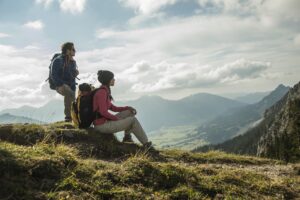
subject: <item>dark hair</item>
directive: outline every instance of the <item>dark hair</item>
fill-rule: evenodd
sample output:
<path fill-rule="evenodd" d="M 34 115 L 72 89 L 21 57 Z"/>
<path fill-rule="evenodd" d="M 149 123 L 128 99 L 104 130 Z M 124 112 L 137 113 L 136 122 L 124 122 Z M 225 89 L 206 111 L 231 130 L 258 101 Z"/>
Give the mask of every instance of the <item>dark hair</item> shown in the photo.
<path fill-rule="evenodd" d="M 110 83 L 110 81 L 114 78 L 114 74 L 110 71 L 106 70 L 99 70 L 97 74 L 98 76 L 98 81 L 103 85 L 107 86 L 109 90 L 109 96 L 112 101 L 113 99 L 113 98 L 111 94 Z"/>
<path fill-rule="evenodd" d="M 72 50 L 70 49 L 74 48 L 74 43 L 70 42 L 65 42 L 67 43 L 62 44 L 61 49 L 62 54 L 66 54 L 67 50 Z"/>

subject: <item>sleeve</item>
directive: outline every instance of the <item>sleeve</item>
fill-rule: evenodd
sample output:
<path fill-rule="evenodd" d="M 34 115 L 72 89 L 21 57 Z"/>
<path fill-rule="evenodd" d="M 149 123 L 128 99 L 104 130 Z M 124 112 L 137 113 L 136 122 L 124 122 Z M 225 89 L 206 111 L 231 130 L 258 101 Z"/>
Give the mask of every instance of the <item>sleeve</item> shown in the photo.
<path fill-rule="evenodd" d="M 73 76 L 75 79 L 76 75 L 76 72 L 77 68 L 78 68 L 75 60 L 74 59 L 71 71 L 72 78 Z"/>
<path fill-rule="evenodd" d="M 51 67 L 51 77 L 53 80 L 56 86 L 59 87 L 63 85 L 63 80 L 61 78 L 62 74 L 61 76 L 59 68 L 61 67 L 61 63 L 60 60 L 56 59 L 52 62 Z"/>
<path fill-rule="evenodd" d="M 121 112 L 127 110 L 128 110 L 128 106 L 123 107 L 119 107 L 112 104 L 111 103 L 111 107 L 109 109 L 113 111 L 114 112 Z"/>
<path fill-rule="evenodd" d="M 107 92 L 104 90 L 100 90 L 96 92 L 94 101 L 96 105 L 95 106 L 95 111 L 98 111 L 101 115 L 103 117 L 110 120 L 115 121 L 119 120 L 119 118 L 114 115 L 113 115 L 110 113 L 108 111 L 107 96 Z"/>

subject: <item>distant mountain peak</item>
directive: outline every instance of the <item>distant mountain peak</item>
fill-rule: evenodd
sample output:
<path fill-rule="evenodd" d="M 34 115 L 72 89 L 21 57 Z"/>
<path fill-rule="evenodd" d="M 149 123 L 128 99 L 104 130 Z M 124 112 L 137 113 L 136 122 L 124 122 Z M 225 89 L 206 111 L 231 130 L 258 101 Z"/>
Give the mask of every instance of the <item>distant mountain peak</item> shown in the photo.
<path fill-rule="evenodd" d="M 279 84 L 276 89 L 280 88 L 284 88 L 289 87 L 282 84 Z"/>

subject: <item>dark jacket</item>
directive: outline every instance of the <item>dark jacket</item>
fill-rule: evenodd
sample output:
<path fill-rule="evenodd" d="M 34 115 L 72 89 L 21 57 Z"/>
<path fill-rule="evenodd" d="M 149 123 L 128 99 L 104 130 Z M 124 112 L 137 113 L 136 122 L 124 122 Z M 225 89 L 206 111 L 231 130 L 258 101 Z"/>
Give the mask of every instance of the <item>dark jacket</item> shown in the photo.
<path fill-rule="evenodd" d="M 65 55 L 61 54 L 59 55 L 55 54 L 57 55 L 54 55 L 51 65 L 51 79 L 52 79 L 55 86 L 58 87 L 62 86 L 64 84 L 68 85 L 74 92 L 76 88 L 76 76 L 75 78 L 77 68 L 76 61 L 72 60 L 67 64 Z"/>

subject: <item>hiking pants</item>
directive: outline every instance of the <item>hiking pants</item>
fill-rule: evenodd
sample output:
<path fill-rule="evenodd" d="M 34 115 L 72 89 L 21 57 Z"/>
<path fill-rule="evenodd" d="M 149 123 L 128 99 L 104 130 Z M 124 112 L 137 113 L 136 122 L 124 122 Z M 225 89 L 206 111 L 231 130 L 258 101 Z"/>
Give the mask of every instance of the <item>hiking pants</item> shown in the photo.
<path fill-rule="evenodd" d="M 57 92 L 63 96 L 64 96 L 64 109 L 65 119 L 71 120 L 71 105 L 74 100 L 75 102 L 75 91 L 72 90 L 68 85 L 64 84 L 64 85 L 56 89 Z"/>
<path fill-rule="evenodd" d="M 95 130 L 96 130 L 102 133 L 112 134 L 117 132 L 124 131 L 126 135 L 127 134 L 133 133 L 139 141 L 143 144 L 147 143 L 148 139 L 139 121 L 138 120 L 131 111 L 127 110 L 115 114 L 118 117 L 122 119 L 115 121 L 106 121 L 104 124 L 95 126 Z"/>

